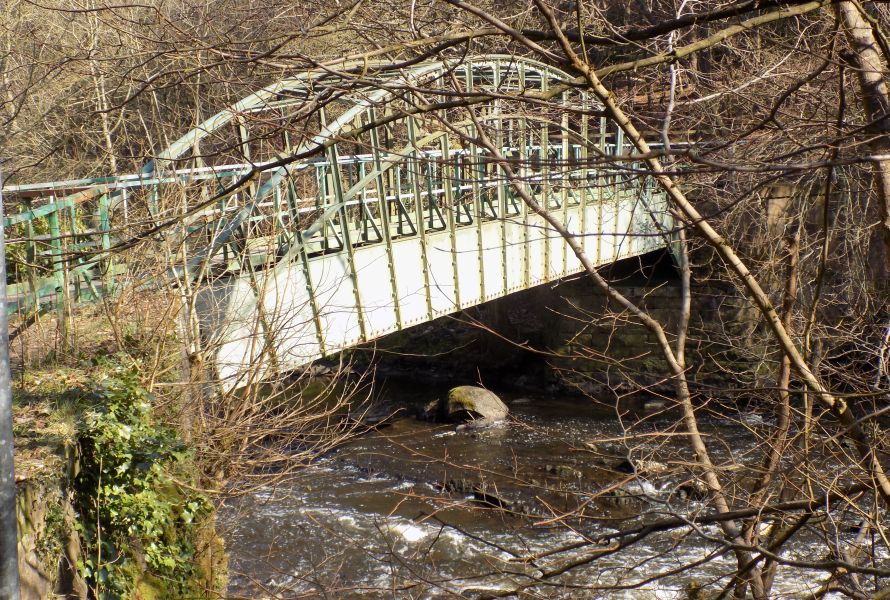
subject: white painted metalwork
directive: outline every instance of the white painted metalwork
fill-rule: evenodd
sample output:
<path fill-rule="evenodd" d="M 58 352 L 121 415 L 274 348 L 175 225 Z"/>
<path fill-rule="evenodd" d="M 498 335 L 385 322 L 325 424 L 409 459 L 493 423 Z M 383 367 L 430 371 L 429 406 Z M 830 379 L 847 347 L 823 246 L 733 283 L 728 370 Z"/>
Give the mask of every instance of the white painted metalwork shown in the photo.
<path fill-rule="evenodd" d="M 205 121 L 168 147 L 138 175 L 18 187 L 21 194 L 70 192 L 101 185 L 105 204 L 116 219 L 127 218 L 137 204 L 146 205 L 151 221 L 181 224 L 165 239 L 187 259 L 170 275 L 188 288 L 195 279 L 202 281 L 197 314 L 216 372 L 226 389 L 237 388 L 273 370 L 287 370 L 417 324 L 579 272 L 582 266 L 563 240 L 521 201 L 514 186 L 520 185 L 582 239 L 585 252 L 598 266 L 669 246 L 673 224 L 664 197 L 631 159 L 620 131 L 584 91 L 558 86 L 571 78 L 564 73 L 532 60 L 506 56 L 484 56 L 461 61 L 429 63 L 389 72 L 381 64 L 346 66 L 339 71 L 316 70 L 272 84 Z M 487 149 L 476 144 L 478 122 L 520 179 L 511 183 Z M 287 123 L 300 123 L 303 142 L 293 148 Z M 259 131 L 271 123 L 286 133 L 273 138 Z M 453 98 L 473 93 L 471 106 L 455 106 Z"/>
<path fill-rule="evenodd" d="M 477 246 L 477 230 L 472 225 L 411 236 L 394 239 L 389 246 L 383 243 L 355 247 L 351 266 L 345 252 L 314 255 L 302 264 L 296 263 L 263 271 L 259 287 L 243 274 L 218 283 L 205 304 L 205 314 L 217 313 L 207 327 L 213 331 L 218 376 L 236 387 L 264 355 L 274 358 L 274 363 L 283 370 L 299 367 L 319 358 L 417 324 L 582 271 L 579 262 L 563 240 L 555 236 L 541 218 L 522 209 L 514 218 L 482 220 L 481 227 L 483 248 Z M 645 206 L 635 192 L 623 192 L 614 197 L 594 198 L 567 208 L 563 214 L 568 227 L 582 235 L 585 252 L 600 266 L 665 247 L 665 241 L 651 221 L 649 210 L 665 214 L 663 204 Z M 603 222 L 606 234 L 584 235 L 578 228 L 582 220 L 592 223 Z M 270 316 L 268 336 L 257 331 L 257 316 L 260 306 Z"/>
<path fill-rule="evenodd" d="M 286 370 L 432 319 L 579 272 L 582 266 L 564 241 L 525 206 L 486 151 L 473 143 L 471 124 L 447 128 L 433 119 L 413 115 L 405 98 L 418 89 L 446 89 L 461 81 L 464 91 L 495 94 L 477 111 L 505 156 L 517 158 L 523 186 L 582 239 L 585 252 L 598 266 L 668 246 L 672 224 L 664 199 L 647 178 L 635 175 L 632 165 L 591 167 L 590 156 L 602 159 L 626 152 L 620 130 L 601 116 L 585 92 L 563 91 L 552 103 L 563 108 L 558 116 L 509 113 L 510 95 L 540 97 L 568 76 L 540 63 L 514 57 L 490 56 L 454 63 L 423 64 L 413 69 L 380 75 L 341 97 L 339 116 L 328 122 L 329 107 L 319 110 L 321 131 L 290 153 L 299 156 L 317 150 L 323 157 L 298 162 L 265 172 L 252 204 L 242 204 L 207 252 L 229 243 L 226 232 L 269 217 L 269 198 L 285 199 L 286 211 L 272 210 L 285 233 L 277 245 L 277 254 L 253 254 L 253 267 L 217 280 L 204 294 L 201 312 L 218 377 L 231 389 L 271 369 Z M 282 108 L 276 101 L 286 94 L 308 101 L 310 84 L 316 91 L 335 78 L 330 73 L 312 72 L 270 86 L 217 115 L 170 146 L 157 163 L 171 162 L 226 123 L 237 120 L 240 135 L 249 139 L 243 116 Z M 365 154 L 342 155 L 343 139 L 371 150 Z M 307 173 L 315 183 L 296 193 L 294 181 Z M 369 127 L 384 118 L 386 126 Z M 581 109 L 569 118 L 568 108 Z"/>

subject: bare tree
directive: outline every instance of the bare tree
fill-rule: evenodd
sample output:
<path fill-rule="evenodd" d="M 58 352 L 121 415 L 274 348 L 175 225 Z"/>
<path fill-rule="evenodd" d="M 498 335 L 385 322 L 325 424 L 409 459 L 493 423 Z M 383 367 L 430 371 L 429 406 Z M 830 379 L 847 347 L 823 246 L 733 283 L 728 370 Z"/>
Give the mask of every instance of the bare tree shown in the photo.
<path fill-rule="evenodd" d="M 192 387 L 200 387 L 213 348 L 201 335 L 197 304 L 214 284 L 214 252 L 203 253 L 200 224 L 252 207 L 258 173 L 329 152 L 332 144 L 353 144 L 357 153 L 381 147 L 376 132 L 412 143 L 401 123 L 413 118 L 430 134 L 445 131 L 484 152 L 479 161 L 569 245 L 591 281 L 609 300 L 618 336 L 622 320 L 640 324 L 650 332 L 679 417 L 675 429 L 688 444 L 684 458 L 671 457 L 671 470 L 703 483 L 709 513 L 667 507 L 668 515 L 584 542 L 589 552 L 523 579 L 504 594 L 536 592 L 571 571 L 670 531 L 690 527 L 693 535 L 720 547 L 703 564 L 728 551 L 736 561 L 721 574 L 722 596 L 769 598 L 782 569 L 817 573 L 819 598 L 834 591 L 856 598 L 878 594 L 889 573 L 880 558 L 887 549 L 884 515 L 890 495 L 884 413 L 888 397 L 888 259 L 890 255 L 887 8 L 879 3 L 784 0 L 724 4 L 661 0 L 630 8 L 620 3 L 480 2 L 427 0 L 423 2 L 293 6 L 216 3 L 212 8 L 186 3 L 126 7 L 24 5 L 3 15 L 5 145 L 18 154 L 14 174 L 21 179 L 56 173 L 84 175 L 125 168 L 140 169 L 183 131 L 269 82 L 291 73 L 311 72 L 325 75 L 290 112 L 237 114 L 228 133 L 209 136 L 160 168 L 247 163 L 253 165 L 218 190 L 204 184 L 172 190 L 152 206 L 149 196 L 130 198 L 131 219 L 116 251 L 132 253 L 131 265 L 161 254 L 170 260 L 147 271 L 185 273 L 175 304 L 182 313 Z M 548 165 L 555 187 L 584 187 L 571 177 L 579 169 L 656 183 L 667 195 L 677 230 L 666 231 L 679 267 L 679 302 L 669 323 L 620 290 L 585 254 L 578 232 L 541 201 L 538 163 L 514 154 L 501 137 L 503 114 L 522 122 L 578 123 L 583 118 L 606 117 L 628 143 L 613 154 Z M 354 430 L 355 422 L 313 399 L 287 414 L 288 393 L 262 381 L 274 371 L 277 327 L 288 320 L 272 311 L 260 315 L 253 334 L 257 360 L 273 365 L 250 372 L 245 393 L 212 397 L 190 419 L 205 436 L 209 472 L 226 471 L 229 464 L 247 481 L 271 465 L 283 476 L 306 462 L 291 446 L 321 430 L 335 435 L 311 451 L 329 447 Z M 568 75 L 547 89 L 469 87 L 455 74 L 468 56 L 498 53 L 534 59 Z M 740 413 L 736 401 L 769 408 L 776 420 L 771 433 L 757 432 L 753 460 L 723 459 L 713 426 L 703 415 Z M 341 130 L 336 139 L 310 143 L 327 120 L 370 90 L 384 91 L 389 102 L 377 120 Z M 432 80 L 413 79 L 409 68 L 424 61 L 443 61 L 449 74 Z M 786 550 L 801 538 L 819 546 L 822 559 L 796 557 Z M 705 322 L 696 316 L 710 293 L 730 299 Z M 214 236 L 210 242 L 249 266 L 250 253 Z M 607 355 L 636 390 L 647 388 L 630 365 Z M 723 391 L 703 386 L 696 375 L 720 370 Z M 578 506 L 548 516 L 567 527 L 583 512 Z M 839 533 L 847 516 L 855 515 L 857 530 L 853 538 Z M 455 168 L 446 158 L 426 158 L 431 170 Z M 582 91 L 596 99 L 596 106 L 572 106 Z M 55 44 L 61 30 L 73 32 L 78 44 Z M 574 546 L 551 549 L 550 559 L 579 550 Z M 634 586 L 669 573 L 646 574 L 631 579 Z M 315 222 L 294 220 L 289 226 L 297 231 Z M 255 274 L 254 287 L 261 296 L 265 279 Z M 318 184 L 301 181 L 306 198 Z M 716 536 L 702 529 L 713 522 L 720 527 Z M 626 443 L 644 447 L 631 431 Z M 458 198 L 445 210 L 461 211 Z M 651 452 L 671 455 L 662 444 Z"/>

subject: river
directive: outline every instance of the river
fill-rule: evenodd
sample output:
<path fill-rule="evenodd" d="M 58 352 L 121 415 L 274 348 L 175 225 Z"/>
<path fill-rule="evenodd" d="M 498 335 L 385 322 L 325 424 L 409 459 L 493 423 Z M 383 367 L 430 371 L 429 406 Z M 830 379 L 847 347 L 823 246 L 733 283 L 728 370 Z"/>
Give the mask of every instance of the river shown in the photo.
<path fill-rule="evenodd" d="M 236 597 L 425 598 L 484 595 L 531 582 L 530 576 L 546 576 L 527 593 L 542 597 L 695 598 L 696 589 L 719 590 L 736 564 L 732 553 L 715 553 L 719 532 L 715 526 L 680 527 L 651 535 L 621 552 L 610 553 L 607 534 L 674 514 L 709 513 L 685 465 L 690 461 L 675 415 L 652 406 L 635 406 L 622 414 L 584 398 L 540 396 L 506 391 L 499 394 L 509 404 L 512 416 L 506 424 L 478 431 L 456 431 L 455 426 L 429 423 L 409 417 L 400 418 L 324 456 L 288 484 L 233 499 L 224 505 L 219 517 L 230 552 L 231 594 Z M 752 462 L 757 436 L 769 435 L 771 418 L 753 413 L 738 419 L 702 414 L 717 463 Z M 387 383 L 380 394 L 383 410 L 419 405 L 446 392 L 440 387 Z M 772 597 L 796 598 L 817 584 L 815 578 L 789 568 L 782 569 Z M 803 541 L 792 544 L 788 550 L 798 558 L 819 559 L 825 548 Z M 688 571 L 683 567 L 698 560 L 703 563 Z M 634 477 L 631 461 L 637 465 L 639 477 Z M 573 561 L 579 565 L 560 574 Z"/>

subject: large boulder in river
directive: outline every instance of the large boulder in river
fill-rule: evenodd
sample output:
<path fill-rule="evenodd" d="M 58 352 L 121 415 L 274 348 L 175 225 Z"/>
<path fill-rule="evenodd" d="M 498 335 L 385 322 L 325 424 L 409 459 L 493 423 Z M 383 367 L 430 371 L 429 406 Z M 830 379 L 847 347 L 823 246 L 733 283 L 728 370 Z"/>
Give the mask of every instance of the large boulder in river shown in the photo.
<path fill-rule="evenodd" d="M 460 386 L 451 389 L 448 394 L 444 412 L 448 419 L 455 421 L 463 421 L 481 419 L 492 422 L 503 420 L 508 415 L 508 407 L 493 393 L 483 388 L 474 386 Z"/>

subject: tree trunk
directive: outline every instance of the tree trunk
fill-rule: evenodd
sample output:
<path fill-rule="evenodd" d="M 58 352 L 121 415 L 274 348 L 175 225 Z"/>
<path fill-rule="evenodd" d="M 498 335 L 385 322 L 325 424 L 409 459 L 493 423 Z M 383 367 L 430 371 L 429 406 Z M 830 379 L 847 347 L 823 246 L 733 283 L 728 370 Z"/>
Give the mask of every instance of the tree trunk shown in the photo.
<path fill-rule="evenodd" d="M 854 64 L 857 70 L 866 117 L 871 124 L 867 130 L 872 136 L 869 144 L 871 152 L 876 158 L 872 163 L 874 183 L 879 199 L 881 225 L 880 230 L 883 241 L 883 248 L 875 253 L 880 257 L 874 275 L 879 285 L 886 286 L 890 275 L 890 95 L 884 75 L 885 71 L 874 34 L 855 3 L 847 1 L 839 4 L 837 9 L 845 26 L 846 36 L 852 51 Z"/>

